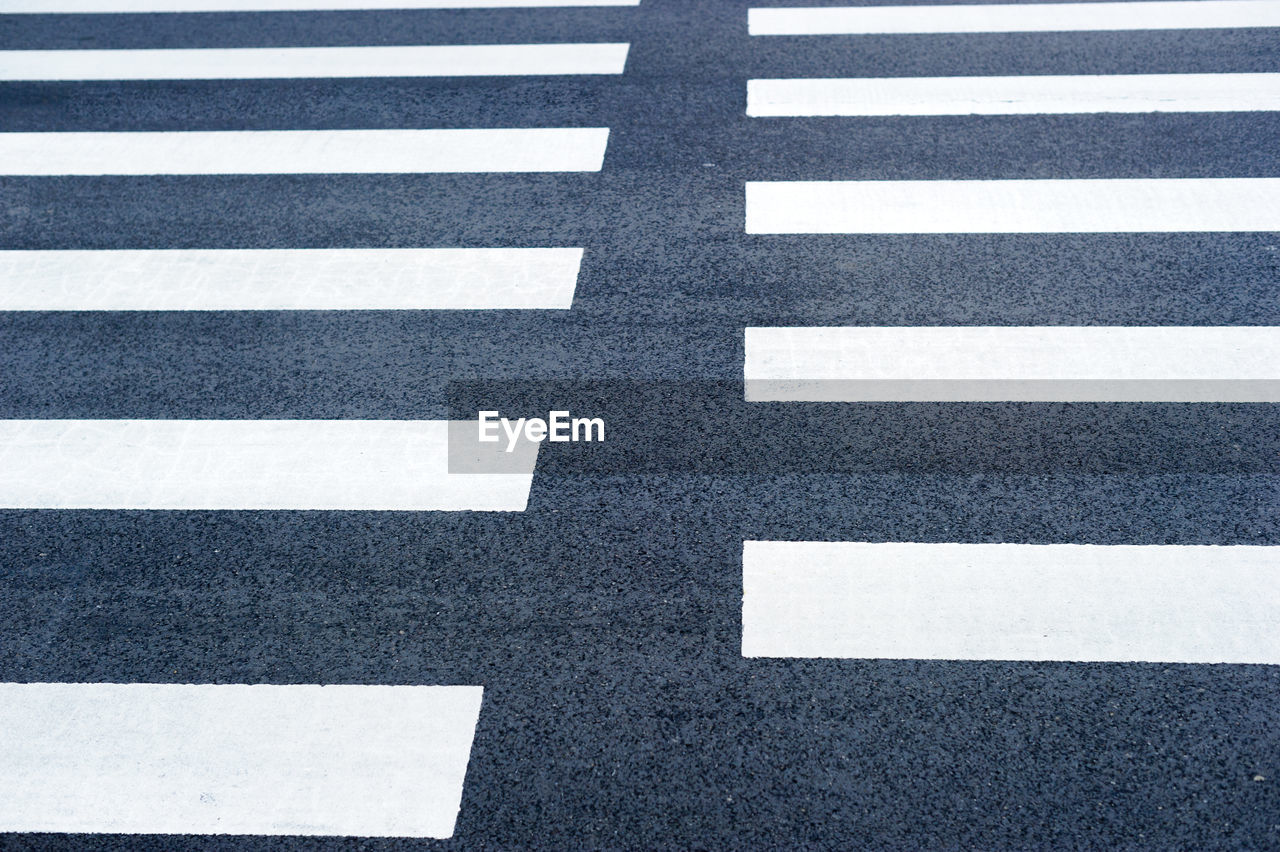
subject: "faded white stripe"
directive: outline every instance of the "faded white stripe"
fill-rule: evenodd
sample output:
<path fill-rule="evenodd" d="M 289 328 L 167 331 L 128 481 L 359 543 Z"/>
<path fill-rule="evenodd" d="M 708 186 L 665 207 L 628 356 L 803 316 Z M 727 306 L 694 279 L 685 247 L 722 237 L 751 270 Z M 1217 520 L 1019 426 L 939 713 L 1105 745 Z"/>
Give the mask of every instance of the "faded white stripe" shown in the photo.
<path fill-rule="evenodd" d="M 482 698 L 480 686 L 244 685 L 181 685 L 85 683 L 0 683 L 0 831 L 168 834 L 316 835 L 449 838 L 453 832 Z"/>
<path fill-rule="evenodd" d="M 41 509 L 269 510 L 432 510 L 523 511 L 527 502 L 538 444 L 507 457 L 499 444 L 475 444 L 476 424 L 456 421 L 453 445 L 448 421 L 338 420 L 0 420 L 0 508 Z M 495 460 L 501 473 L 473 473 Z M 479 459 L 466 458 L 465 453 L 481 453 Z"/>
<path fill-rule="evenodd" d="M 806 35 L 943 33 L 1244 28 L 1280 26 L 1280 3 L 1275 0 L 1173 0 L 1169 2 L 1013 3 L 986 5 L 939 5 L 840 7 L 750 8 L 748 22 L 750 35 Z"/>
<path fill-rule="evenodd" d="M 531 129 L 336 130 L 116 132 L 36 132 L 0 133 L 0 175 L 133 175 L 373 173 L 554 172 L 599 172 L 608 138 L 608 128 L 537 128 Z"/>
<path fill-rule="evenodd" d="M 128 80 L 401 77 L 622 74 L 629 45 L 628 44 L 539 44 L 428 46 L 100 50 L 22 50 L 0 51 L 0 80 Z"/>
<path fill-rule="evenodd" d="M 1280 73 L 1242 73 L 1238 74 L 1185 74 L 1082 76 L 936 77 L 821 79 L 761 79 L 748 81 L 747 115 L 753 116 L 898 116 L 1253 111 L 1280 110 Z"/>
<path fill-rule="evenodd" d="M 792 181 L 746 182 L 746 232 L 751 234 L 824 233 L 902 234 L 917 233 L 1044 233 L 1280 231 L 1280 178 L 1236 178 L 1224 179 L 949 180 L 909 181 Z"/>
<path fill-rule="evenodd" d="M 742 653 L 747 657 L 808 657 L 908 659 L 1280 664 L 1280 548 L 1259 546 L 1128 546 L 745 541 Z"/>
<path fill-rule="evenodd" d="M 745 398 L 754 401 L 1280 401 L 1280 326 L 1194 327 L 965 327 L 753 327 L 745 329 Z"/>
<path fill-rule="evenodd" d="M 583 250 L 579 248 L 437 248 L 423 249 L 86 250 L 0 251 L 0 310 L 115 311 L 152 310 L 403 310 L 426 309 L 567 309 L 571 306 Z"/>
<path fill-rule="evenodd" d="M 0 0 L 0 13 L 163 13 L 186 12 L 240 12 L 411 9 L 461 9 L 638 6 L 641 0 Z"/>

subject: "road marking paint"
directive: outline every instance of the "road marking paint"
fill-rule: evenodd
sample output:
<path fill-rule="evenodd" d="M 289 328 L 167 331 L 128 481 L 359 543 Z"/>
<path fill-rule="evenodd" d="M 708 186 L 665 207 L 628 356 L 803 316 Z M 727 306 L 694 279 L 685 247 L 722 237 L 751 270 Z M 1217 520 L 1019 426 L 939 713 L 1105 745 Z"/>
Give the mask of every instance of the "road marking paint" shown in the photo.
<path fill-rule="evenodd" d="M 580 248 L 435 248 L 427 249 L 70 250 L 0 251 L 0 311 L 276 310 L 563 309 L 570 309 L 583 252 Z"/>
<path fill-rule="evenodd" d="M 0 420 L 0 508 L 37 509 L 269 510 L 524 511 L 531 485 L 538 444 L 513 454 L 475 442 L 477 422 L 365 420 L 98 420 Z"/>
<path fill-rule="evenodd" d="M 623 43 L 592 44 L 539 44 L 428 46 L 156 49 L 88 50 L 0 50 L 0 80 L 52 81 L 218 79 L 407 77 L 623 74 L 629 44 Z"/>
<path fill-rule="evenodd" d="M 1232 178 L 1226 179 L 954 180 L 746 182 L 746 233 L 753 234 L 1079 233 L 1280 231 L 1280 178 Z"/>
<path fill-rule="evenodd" d="M 1129 546 L 746 541 L 743 550 L 742 656 L 906 659 L 1280 664 L 1280 548 L 1260 546 Z"/>
<path fill-rule="evenodd" d="M 1113 402 L 1280 402 L 1280 326 L 1191 327 L 973 327 L 754 327 L 745 329 L 745 394 L 748 401 L 1090 401 Z"/>
<path fill-rule="evenodd" d="M 1244 28 L 1280 26 L 1280 3 L 1275 0 L 1158 0 L 1154 2 L 1017 3 L 998 4 L 837 7 L 751 8 L 747 16 L 750 35 L 825 35 L 1024 32 Z"/>
<path fill-rule="evenodd" d="M 527 129 L 339 130 L 114 132 L 0 132 L 0 174 L 26 176 L 81 175 L 399 173 L 530 172 L 592 172 L 601 170 L 609 131 L 605 128 L 537 128 Z"/>
<path fill-rule="evenodd" d="M 315 835 L 446 838 L 452 836 L 482 699 L 480 686 L 227 685 L 70 683 L 0 683 L 0 831 L 174 834 Z"/>
<path fill-rule="evenodd" d="M 114 13 L 258 12 L 275 11 L 383 10 L 480 9 L 574 7 L 622 7 L 639 5 L 640 0 L 0 0 L 0 14 L 32 14 L 67 13 L 75 14 Z"/>
<path fill-rule="evenodd" d="M 900 116 L 1253 111 L 1280 111 L 1280 74 L 1274 73 L 1202 74 L 865 78 L 829 79 L 757 79 L 748 81 L 747 116 Z"/>

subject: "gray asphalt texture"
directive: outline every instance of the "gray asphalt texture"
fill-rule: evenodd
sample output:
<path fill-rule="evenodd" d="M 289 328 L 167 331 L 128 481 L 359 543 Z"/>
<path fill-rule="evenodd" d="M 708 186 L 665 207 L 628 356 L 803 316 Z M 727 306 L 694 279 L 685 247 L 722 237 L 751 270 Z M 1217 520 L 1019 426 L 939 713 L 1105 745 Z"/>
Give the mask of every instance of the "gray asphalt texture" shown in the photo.
<path fill-rule="evenodd" d="M 1277 71 L 1277 30 L 748 38 L 745 0 L 644 0 L 640 8 L 101 16 L 0 16 L 0 48 L 100 48 L 630 41 L 623 77 L 0 84 L 0 128 L 6 131 L 610 126 L 600 174 L 0 178 L 0 248 L 583 246 L 588 250 L 571 312 L 32 313 L 0 315 L 0 418 L 437 418 L 488 407 L 530 413 L 558 406 L 607 418 L 607 444 L 544 446 L 527 513 L 0 511 L 0 681 L 481 684 L 486 690 L 455 837 L 451 841 L 0 835 L 0 847 L 20 849 L 883 849 L 887 850 L 1280 849 L 1280 668 L 1257 666 L 743 659 L 740 655 L 741 541 L 751 539 L 1147 544 L 1280 544 L 1280 412 L 1268 405 L 828 405 L 743 403 L 741 381 L 744 325 L 1280 324 L 1280 234 L 873 236 L 745 236 L 742 182 L 763 179 L 1247 177 L 1280 175 L 1280 114 L 746 119 L 745 80 L 754 77 Z"/>

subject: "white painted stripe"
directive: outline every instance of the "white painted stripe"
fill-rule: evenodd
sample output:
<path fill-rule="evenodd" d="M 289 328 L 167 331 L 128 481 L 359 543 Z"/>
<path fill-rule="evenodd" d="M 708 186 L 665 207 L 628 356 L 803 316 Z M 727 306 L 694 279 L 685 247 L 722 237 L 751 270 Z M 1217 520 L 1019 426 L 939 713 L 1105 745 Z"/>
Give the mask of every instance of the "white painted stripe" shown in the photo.
<path fill-rule="evenodd" d="M 1052 31 L 1193 29 L 1272 27 L 1280 26 L 1280 3 L 1275 0 L 1159 0 L 1152 2 L 1017 3 L 982 5 L 941 5 L 834 7 L 751 8 L 747 17 L 750 35 L 802 35 L 1023 32 Z"/>
<path fill-rule="evenodd" d="M 429 46 L 96 50 L 0 50 L 0 80 L 37 80 L 44 81 L 209 79 L 408 77 L 622 74 L 629 46 L 625 43 L 571 44 L 540 44 Z"/>
<path fill-rule="evenodd" d="M 792 234 L 1055 233 L 1280 231 L 1280 178 L 1236 178 L 1226 179 L 949 180 L 904 181 L 787 181 L 746 183 L 746 232 L 750 234 Z"/>
<path fill-rule="evenodd" d="M 589 172 L 601 170 L 608 134 L 608 128 L 539 128 L 523 129 L 342 130 L 115 132 L 0 132 L 0 175 L 141 175 L 371 173 L 556 172 Z"/>
<path fill-rule="evenodd" d="M 837 79 L 761 79 L 748 81 L 747 115 L 753 116 L 897 116 L 1254 111 L 1280 111 L 1280 74 L 1270 73 L 1085 76 L 929 77 Z"/>
<path fill-rule="evenodd" d="M 404 310 L 427 309 L 570 309 L 583 252 L 581 248 L 436 248 L 426 249 L 113 250 L 0 251 L 0 310 L 115 311 L 152 310 Z"/>
<path fill-rule="evenodd" d="M 1280 402 L 1280 326 L 1191 327 L 1042 327 L 767 327 L 746 329 L 744 377 L 748 401 L 1157 401 Z"/>
<path fill-rule="evenodd" d="M 1259 546 L 1125 546 L 747 541 L 743 549 L 743 655 L 747 657 L 807 657 L 908 659 L 1280 664 L 1280 548 Z"/>
<path fill-rule="evenodd" d="M 447 838 L 452 835 L 483 695 L 480 686 L 244 685 L 180 685 L 85 683 L 0 683 L 0 831 L 167 834 L 328 835 Z"/>
<path fill-rule="evenodd" d="M 523 511 L 527 502 L 538 444 L 505 458 L 500 444 L 464 445 L 457 438 L 475 436 L 478 425 L 457 420 L 452 437 L 449 421 L 297 420 L 0 420 L 0 508 L 45 509 L 269 510 L 274 509 L 374 510 Z M 502 473 L 470 472 L 491 459 L 508 464 Z M 467 452 L 489 453 L 476 461 L 461 455 Z"/>
<path fill-rule="evenodd" d="M 638 6 L 641 0 L 0 0 L 0 14 L 25 13 L 35 14 L 56 13 L 151 13 L 301 11 L 413 9 L 468 9 Z"/>

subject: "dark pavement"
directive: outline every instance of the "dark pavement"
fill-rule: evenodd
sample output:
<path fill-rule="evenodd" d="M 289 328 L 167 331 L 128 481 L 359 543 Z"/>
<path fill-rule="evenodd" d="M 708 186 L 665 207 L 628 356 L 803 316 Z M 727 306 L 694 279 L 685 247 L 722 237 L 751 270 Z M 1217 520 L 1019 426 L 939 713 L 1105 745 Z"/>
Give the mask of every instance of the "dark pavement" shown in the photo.
<path fill-rule="evenodd" d="M 606 418 L 611 430 L 605 447 L 544 446 L 526 513 L 0 511 L 0 682 L 482 684 L 486 690 L 454 839 L 448 841 L 2 835 L 0 846 L 18 849 L 1159 849 L 1280 849 L 1280 669 L 1266 666 L 743 659 L 739 653 L 743 539 L 1052 543 L 1280 545 L 1280 410 L 1269 404 L 772 404 L 741 401 L 745 325 L 1280 325 L 1280 234 L 748 236 L 743 233 L 743 181 L 790 179 L 1255 177 L 1280 175 L 1280 113 L 893 118 L 745 118 L 746 79 L 760 77 L 1277 71 L 1280 43 L 1276 29 L 907 36 L 747 37 L 745 1 L 644 0 L 638 8 L 96 16 L 0 16 L 0 49 L 628 41 L 627 73 L 613 77 L 63 83 L 0 83 L 0 129 L 8 131 L 609 126 L 612 135 L 600 174 L 0 178 L 0 249 L 585 246 L 586 254 L 572 311 L 37 313 L 0 314 L 0 418 L 443 418 L 495 397 L 529 413 L 561 406 Z"/>

